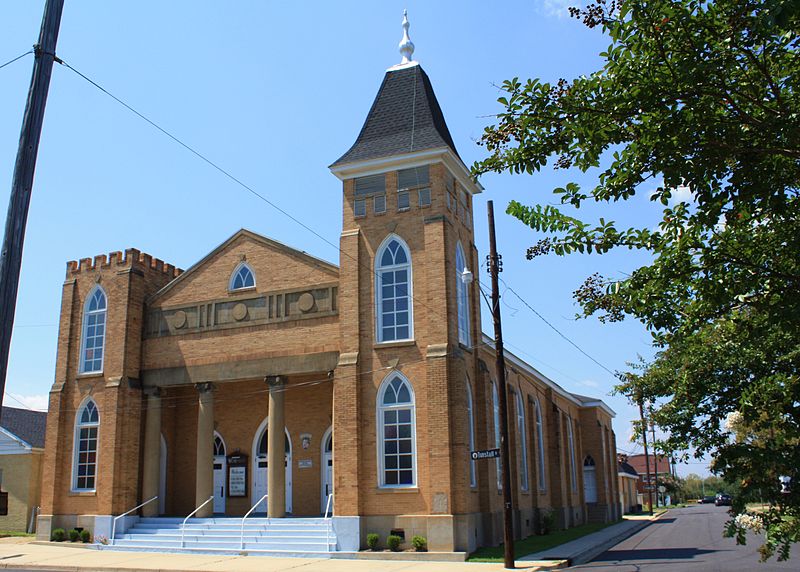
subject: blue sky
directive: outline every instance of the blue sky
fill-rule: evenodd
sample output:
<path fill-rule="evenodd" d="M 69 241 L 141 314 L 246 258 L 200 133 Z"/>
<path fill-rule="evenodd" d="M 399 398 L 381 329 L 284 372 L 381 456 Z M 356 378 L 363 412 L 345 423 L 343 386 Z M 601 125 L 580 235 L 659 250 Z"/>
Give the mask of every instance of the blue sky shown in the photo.
<path fill-rule="evenodd" d="M 118 2 L 66 0 L 57 53 L 64 60 L 191 145 L 336 244 L 341 230 L 341 185 L 326 168 L 354 142 L 387 67 L 399 62 L 402 10 L 408 8 L 416 59 L 429 74 L 460 154 L 468 165 L 486 154 L 475 142 L 499 108 L 497 84 L 511 77 L 569 78 L 595 70 L 608 40 L 565 15 L 568 1 L 448 2 L 266 2 L 158 1 Z M 242 226 L 337 263 L 338 251 L 219 174 L 64 67 L 56 66 L 51 85 L 28 224 L 5 404 L 43 408 L 53 380 L 60 299 L 66 261 L 134 247 L 185 269 Z M 485 201 L 495 200 L 499 249 L 504 258 L 503 280 L 552 324 L 610 370 L 619 370 L 640 355 L 650 356 L 649 334 L 635 321 L 604 326 L 594 319 L 577 320 L 572 291 L 593 271 L 616 277 L 647 261 L 645 255 L 626 251 L 609 255 L 525 260 L 524 252 L 538 237 L 503 212 L 509 200 L 553 203 L 549 190 L 572 180 L 591 185 L 593 176 L 547 170 L 534 176 L 486 175 L 481 182 L 487 190 L 474 201 L 476 243 L 482 257 L 488 250 Z M 627 440 L 636 411 L 622 398 L 609 395 L 615 379 L 561 338 L 509 292 L 504 296 L 503 317 L 507 348 L 570 391 L 601 397 L 618 413 L 615 425 L 620 450 L 635 450 Z M 6 206 L 33 59 L 30 55 L 0 71 L 0 205 Z M 9 0 L 0 4 L 0 64 L 26 51 L 37 39 L 44 0 Z M 659 211 L 644 196 L 624 205 L 586 210 L 583 216 L 602 216 L 625 224 L 654 225 Z M 684 466 L 679 472 L 707 472 L 703 464 Z M 484 331 L 491 332 L 491 320 L 484 307 Z M 485 284 L 490 283 L 484 268 L 478 273 Z"/>

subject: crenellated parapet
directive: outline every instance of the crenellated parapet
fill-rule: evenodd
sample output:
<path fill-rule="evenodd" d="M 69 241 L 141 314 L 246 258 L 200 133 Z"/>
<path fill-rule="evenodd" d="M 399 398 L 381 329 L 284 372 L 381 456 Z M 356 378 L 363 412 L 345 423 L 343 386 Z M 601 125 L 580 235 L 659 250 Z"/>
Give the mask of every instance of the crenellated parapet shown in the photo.
<path fill-rule="evenodd" d="M 170 279 L 178 277 L 183 270 L 139 250 L 134 248 L 129 248 L 123 252 L 119 251 L 98 255 L 93 258 L 84 258 L 77 261 L 67 261 L 67 280 L 78 273 L 116 268 L 121 269 L 139 268 L 140 269 L 163 273 Z"/>

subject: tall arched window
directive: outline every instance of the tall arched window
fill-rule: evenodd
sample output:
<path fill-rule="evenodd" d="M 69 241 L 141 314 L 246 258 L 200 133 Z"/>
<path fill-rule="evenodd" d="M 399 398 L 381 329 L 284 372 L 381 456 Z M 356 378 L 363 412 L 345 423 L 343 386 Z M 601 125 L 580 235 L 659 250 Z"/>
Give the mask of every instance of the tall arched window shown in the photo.
<path fill-rule="evenodd" d="M 572 488 L 575 493 L 577 490 L 577 478 L 575 454 L 575 448 L 573 428 L 573 422 L 571 416 L 567 415 L 567 431 L 570 460 L 570 465 Z"/>
<path fill-rule="evenodd" d="M 383 382 L 378 393 L 378 441 L 380 465 L 380 485 L 384 487 L 407 487 L 414 486 L 416 482 L 415 419 L 415 403 L 413 390 L 408 380 L 398 372 L 393 372 Z"/>
<path fill-rule="evenodd" d="M 76 491 L 91 491 L 96 489 L 99 413 L 95 402 L 90 397 L 79 410 L 76 419 L 74 449 L 72 489 Z"/>
<path fill-rule="evenodd" d="M 527 449 L 527 434 L 525 421 L 523 400 L 520 391 L 516 393 L 517 424 L 517 434 L 519 437 L 521 451 L 520 458 L 520 486 L 523 491 L 527 491 L 529 487 L 528 460 Z"/>
<path fill-rule="evenodd" d="M 379 342 L 383 342 L 413 339 L 413 322 L 411 286 L 411 259 L 410 252 L 406 244 L 398 236 L 390 235 L 378 250 L 376 258 L 376 272 L 377 276 L 376 291 L 377 338 Z"/>
<path fill-rule="evenodd" d="M 534 400 L 535 420 L 536 429 L 537 449 L 538 471 L 538 486 L 540 490 L 546 490 L 545 457 L 543 433 L 543 425 L 541 409 L 538 399 Z"/>
<path fill-rule="evenodd" d="M 493 425 L 495 441 L 495 448 L 499 449 L 501 445 L 500 428 L 500 415 L 499 398 L 496 384 L 493 382 L 491 383 L 492 393 L 493 421 Z M 502 472 L 499 458 L 495 460 L 496 466 L 496 470 L 497 486 L 498 490 L 502 489 Z"/>
<path fill-rule="evenodd" d="M 470 452 L 475 450 L 474 419 L 473 401 L 471 385 L 468 378 L 466 380 L 467 404 L 468 427 L 469 431 L 469 446 Z M 470 458 L 470 464 L 469 468 L 470 476 L 470 487 L 477 487 L 476 461 Z"/>
<path fill-rule="evenodd" d="M 254 273 L 250 267 L 246 262 L 241 262 L 235 269 L 231 276 L 229 284 L 229 290 L 231 291 L 256 287 L 255 286 L 255 277 Z"/>
<path fill-rule="evenodd" d="M 214 456 L 226 456 L 226 449 L 225 444 L 220 435 L 216 431 L 214 432 L 213 453 Z"/>
<path fill-rule="evenodd" d="M 470 346 L 470 330 L 469 307 L 469 286 L 463 282 L 462 275 L 466 267 L 466 260 L 463 249 L 460 242 L 456 246 L 456 288 L 459 342 L 466 346 Z"/>
<path fill-rule="evenodd" d="M 100 286 L 96 285 L 88 295 L 84 308 L 80 373 L 87 373 L 102 372 L 103 366 L 104 342 L 106 323 L 107 302 L 105 293 Z"/>

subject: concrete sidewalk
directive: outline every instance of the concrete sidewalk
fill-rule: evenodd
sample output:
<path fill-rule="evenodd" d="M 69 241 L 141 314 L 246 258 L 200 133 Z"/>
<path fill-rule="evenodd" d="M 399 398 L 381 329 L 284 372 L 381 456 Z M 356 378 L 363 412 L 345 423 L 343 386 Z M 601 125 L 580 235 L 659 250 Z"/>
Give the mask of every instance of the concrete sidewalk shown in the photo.
<path fill-rule="evenodd" d="M 475 572 L 498 572 L 504 569 L 502 563 L 435 562 L 428 561 L 288 558 L 254 556 L 236 556 L 139 552 L 120 552 L 93 549 L 79 544 L 35 543 L 29 538 L 2 538 L 0 542 L 0 570 L 18 568 L 57 572 L 141 572 L 148 571 L 181 572 L 279 572 L 300 569 L 305 572 L 409 571 L 453 572 L 463 570 Z M 515 566 L 520 570 L 550 570 L 587 562 L 610 547 L 630 536 L 651 522 L 650 517 L 626 517 L 625 521 L 568 543 L 518 559 Z"/>
<path fill-rule="evenodd" d="M 518 567 L 528 565 L 532 563 L 540 564 L 556 561 L 564 567 L 586 563 L 613 546 L 626 539 L 662 516 L 667 512 L 652 516 L 625 516 L 622 522 L 607 527 L 588 535 L 543 551 L 527 555 L 517 560 Z"/>

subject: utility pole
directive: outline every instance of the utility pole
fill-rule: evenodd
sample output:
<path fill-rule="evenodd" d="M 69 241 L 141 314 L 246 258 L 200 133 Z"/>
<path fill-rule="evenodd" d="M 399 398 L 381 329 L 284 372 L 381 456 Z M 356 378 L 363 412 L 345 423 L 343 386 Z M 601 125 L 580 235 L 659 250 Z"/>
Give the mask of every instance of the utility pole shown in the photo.
<path fill-rule="evenodd" d="M 487 204 L 489 229 L 490 253 L 488 257 L 488 269 L 491 275 L 492 293 L 492 312 L 495 335 L 496 362 L 499 390 L 499 409 L 501 441 L 501 463 L 503 487 L 504 517 L 504 565 L 506 569 L 515 569 L 515 564 L 513 538 L 513 527 L 511 481 L 510 474 L 507 402 L 505 365 L 499 299 L 498 273 L 502 271 L 501 256 L 497 254 L 494 219 L 493 203 L 490 199 Z"/>
<path fill-rule="evenodd" d="M 658 457 L 656 448 L 655 427 L 651 420 L 652 442 L 654 461 L 654 479 L 655 483 L 654 485 L 656 493 L 656 507 L 659 507 L 658 475 Z"/>
<path fill-rule="evenodd" d="M 649 512 L 652 517 L 653 514 L 653 494 L 652 484 L 650 478 L 650 467 L 647 440 L 647 425 L 645 420 L 643 403 L 643 399 L 640 394 L 638 397 L 638 401 L 642 431 L 643 442 L 646 464 L 647 486 L 649 497 Z"/>
<path fill-rule="evenodd" d="M 11 338 L 14 320 L 24 239 L 38 149 L 55 53 L 64 0 L 46 0 L 45 8 L 38 42 L 34 47 L 34 67 L 25 110 L 14 171 L 2 249 L 0 253 L 0 406 L 4 396 Z"/>

